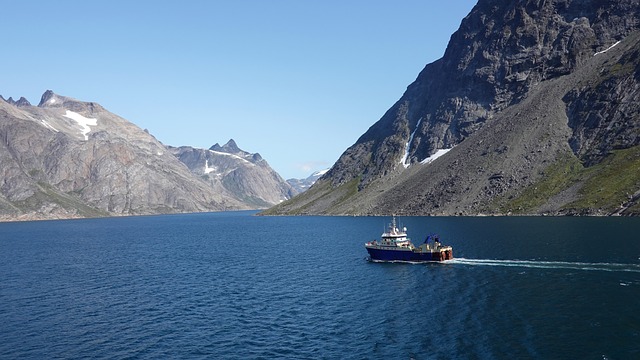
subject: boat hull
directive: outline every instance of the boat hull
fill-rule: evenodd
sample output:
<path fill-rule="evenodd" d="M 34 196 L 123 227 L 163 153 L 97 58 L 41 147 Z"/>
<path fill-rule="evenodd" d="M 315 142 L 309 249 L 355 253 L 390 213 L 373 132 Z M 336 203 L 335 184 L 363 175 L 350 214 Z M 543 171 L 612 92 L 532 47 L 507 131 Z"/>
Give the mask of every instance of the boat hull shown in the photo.
<path fill-rule="evenodd" d="M 391 262 L 395 261 L 412 262 L 438 262 L 453 259 L 452 253 L 451 249 L 429 252 L 422 252 L 402 250 L 381 249 L 373 247 L 366 247 L 372 261 L 386 261 Z"/>

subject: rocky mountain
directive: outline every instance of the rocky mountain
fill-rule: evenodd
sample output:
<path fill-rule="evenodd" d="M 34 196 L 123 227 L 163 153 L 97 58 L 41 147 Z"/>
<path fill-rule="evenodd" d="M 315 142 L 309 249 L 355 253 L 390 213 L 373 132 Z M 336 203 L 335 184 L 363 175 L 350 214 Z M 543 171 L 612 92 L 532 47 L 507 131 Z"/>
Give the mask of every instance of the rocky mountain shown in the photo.
<path fill-rule="evenodd" d="M 4 99 L 0 94 L 0 100 L 2 100 L 10 104 L 18 106 L 18 107 L 31 106 L 31 104 L 26 98 L 22 97 L 20 97 L 18 101 L 16 101 L 11 97 L 7 98 L 9 99 Z"/>
<path fill-rule="evenodd" d="M 94 102 L 84 102 L 47 91 L 43 95 L 38 106 L 32 106 L 25 100 L 0 99 L 0 219 L 40 219 L 116 215 L 127 215 L 245 209 L 254 208 L 225 189 L 214 189 L 206 182 L 192 174 L 187 167 L 150 134 Z"/>
<path fill-rule="evenodd" d="M 289 185 L 294 189 L 294 193 L 297 194 L 307 191 L 316 181 L 326 173 L 330 169 L 325 169 L 327 170 L 316 171 L 306 178 L 302 179 L 294 179 L 294 178 L 286 180 Z"/>
<path fill-rule="evenodd" d="M 346 150 L 331 170 L 307 192 L 273 209 L 268 213 L 405 214 L 639 214 L 640 180 L 638 91 L 640 79 L 640 0 L 480 0 L 453 35 L 443 57 L 425 67 L 399 100 L 356 143 Z"/>
<path fill-rule="evenodd" d="M 178 147 L 169 147 L 170 152 L 187 166 L 191 172 L 205 181 L 217 192 L 224 192 L 232 194 L 238 199 L 254 208 L 266 208 L 287 200 L 295 194 L 294 189 L 279 176 L 258 153 L 249 153 L 240 149 L 232 138 L 225 145 L 221 146 L 217 143 L 209 149 L 200 149 L 186 146 Z"/>

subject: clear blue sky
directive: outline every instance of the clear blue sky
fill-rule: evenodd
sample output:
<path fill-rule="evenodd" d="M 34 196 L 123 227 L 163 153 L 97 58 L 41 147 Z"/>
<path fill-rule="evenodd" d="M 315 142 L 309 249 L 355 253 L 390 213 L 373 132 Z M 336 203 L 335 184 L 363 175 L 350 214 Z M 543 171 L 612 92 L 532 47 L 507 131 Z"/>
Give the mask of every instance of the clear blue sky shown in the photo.
<path fill-rule="evenodd" d="M 315 171 L 328 167 L 394 104 L 426 64 L 442 56 L 451 35 L 475 4 L 475 0 L 428 1 L 424 0 L 375 1 L 367 0 L 334 0 L 312 1 L 299 0 L 155 1 L 37 1 L 5 1 L 2 6 L 3 39 L 0 60 L 0 92 L 5 98 L 25 96 L 35 106 L 45 90 L 87 101 L 94 101 L 143 128 L 167 145 L 186 145 L 205 148 L 232 138 L 246 151 L 260 153 L 283 178 L 303 178 Z"/>

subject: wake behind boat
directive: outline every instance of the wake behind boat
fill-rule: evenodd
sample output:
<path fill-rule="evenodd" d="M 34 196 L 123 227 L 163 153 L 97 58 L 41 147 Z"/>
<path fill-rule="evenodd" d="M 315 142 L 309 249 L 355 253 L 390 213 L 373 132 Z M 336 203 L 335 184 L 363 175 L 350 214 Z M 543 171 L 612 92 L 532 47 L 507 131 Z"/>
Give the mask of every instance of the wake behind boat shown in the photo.
<path fill-rule="evenodd" d="M 407 236 L 406 226 L 401 231 L 397 228 L 395 215 L 392 220 L 386 232 L 383 233 L 380 241 L 375 240 L 365 243 L 366 248 L 372 261 L 386 261 L 391 262 L 395 261 L 418 262 L 436 262 L 453 259 L 451 246 L 445 246 L 441 244 L 437 235 L 429 235 L 422 245 L 416 247 Z"/>

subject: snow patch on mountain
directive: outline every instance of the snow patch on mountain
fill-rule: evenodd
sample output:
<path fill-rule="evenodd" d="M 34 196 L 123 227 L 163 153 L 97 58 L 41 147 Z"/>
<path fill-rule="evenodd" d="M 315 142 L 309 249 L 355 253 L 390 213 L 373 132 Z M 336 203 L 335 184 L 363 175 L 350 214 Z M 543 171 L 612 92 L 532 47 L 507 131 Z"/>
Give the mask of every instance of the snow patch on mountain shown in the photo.
<path fill-rule="evenodd" d="M 409 139 L 405 146 L 405 152 L 403 157 L 401 161 L 401 164 L 405 167 L 403 168 L 408 168 L 411 164 L 407 162 L 409 155 L 410 145 L 412 142 L 414 138 L 415 134 L 419 128 L 420 124 L 421 124 L 422 118 L 420 118 L 417 123 L 416 126 Z"/>
<path fill-rule="evenodd" d="M 205 163 L 204 174 L 208 174 L 217 170 L 216 167 L 209 167 L 208 160 L 206 160 Z"/>
<path fill-rule="evenodd" d="M 596 56 L 607 52 L 619 44 L 622 41 L 618 41 L 606 49 L 599 52 L 597 52 L 593 55 Z"/>
<path fill-rule="evenodd" d="M 54 127 L 46 121 L 42 119 L 39 121 L 47 128 L 55 132 L 59 132 L 59 130 Z"/>
<path fill-rule="evenodd" d="M 439 149 L 432 155 L 426 158 L 419 163 L 421 164 L 427 164 L 432 162 L 438 158 L 444 155 L 452 149 L 453 148 L 448 148 L 450 149 Z"/>
<path fill-rule="evenodd" d="M 237 155 L 224 152 L 221 152 L 213 150 L 207 150 L 210 152 L 219 155 L 229 156 L 243 161 L 247 163 L 252 166 L 256 166 L 252 162 L 243 157 Z"/>
<path fill-rule="evenodd" d="M 327 173 L 330 169 L 328 168 L 326 169 L 315 172 L 310 176 L 312 177 L 320 177 Z"/>
<path fill-rule="evenodd" d="M 97 126 L 97 118 L 88 118 L 67 109 L 64 117 L 74 120 L 80 127 L 80 131 L 83 135 L 86 141 L 88 139 L 88 135 L 91 130 L 90 126 Z"/>

